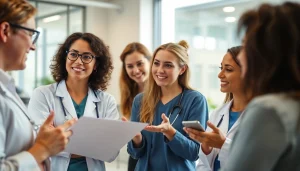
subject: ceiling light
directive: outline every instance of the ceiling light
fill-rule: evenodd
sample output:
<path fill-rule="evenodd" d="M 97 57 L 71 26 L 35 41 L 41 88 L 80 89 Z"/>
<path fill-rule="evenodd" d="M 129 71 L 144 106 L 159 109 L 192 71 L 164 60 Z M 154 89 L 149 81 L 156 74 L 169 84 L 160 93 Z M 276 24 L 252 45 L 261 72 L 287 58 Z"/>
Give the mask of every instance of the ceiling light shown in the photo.
<path fill-rule="evenodd" d="M 46 23 L 47 23 L 59 20 L 61 17 L 60 15 L 53 15 L 55 16 L 51 16 L 43 19 L 43 22 Z"/>
<path fill-rule="evenodd" d="M 225 20 L 225 22 L 229 22 L 229 23 L 237 21 L 236 20 L 236 18 L 234 17 L 226 17 Z"/>
<path fill-rule="evenodd" d="M 227 13 L 232 12 L 236 11 L 235 10 L 235 8 L 231 6 L 227 6 L 229 7 L 225 7 L 224 6 L 223 11 Z"/>

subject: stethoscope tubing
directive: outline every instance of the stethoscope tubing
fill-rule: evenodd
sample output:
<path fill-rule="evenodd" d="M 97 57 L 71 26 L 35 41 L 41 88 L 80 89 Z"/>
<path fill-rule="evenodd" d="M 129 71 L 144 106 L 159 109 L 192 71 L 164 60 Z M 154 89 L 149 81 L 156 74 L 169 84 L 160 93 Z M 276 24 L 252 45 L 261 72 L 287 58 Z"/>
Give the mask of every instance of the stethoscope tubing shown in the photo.
<path fill-rule="evenodd" d="M 170 118 L 170 117 L 175 109 L 178 108 L 179 110 L 179 111 L 176 116 L 174 120 L 173 121 L 172 123 L 171 121 L 171 125 L 173 125 L 173 124 L 177 119 L 180 114 L 181 114 L 182 108 L 181 104 L 184 93 L 184 89 L 183 87 L 179 101 L 176 105 L 173 106 L 169 114 L 168 118 Z"/>
<path fill-rule="evenodd" d="M 73 118 L 68 116 L 65 110 L 65 106 L 64 108 L 62 97 L 59 97 L 62 109 L 63 109 L 63 112 L 65 117 L 65 121 L 64 122 L 68 121 L 69 120 Z M 94 102 L 94 103 L 96 107 L 96 114 L 97 118 L 99 118 L 98 103 L 99 102 Z M 93 89 L 94 94 L 96 97 L 97 99 L 98 97 L 95 91 Z M 58 82 L 57 86 L 57 88 L 59 84 Z"/>

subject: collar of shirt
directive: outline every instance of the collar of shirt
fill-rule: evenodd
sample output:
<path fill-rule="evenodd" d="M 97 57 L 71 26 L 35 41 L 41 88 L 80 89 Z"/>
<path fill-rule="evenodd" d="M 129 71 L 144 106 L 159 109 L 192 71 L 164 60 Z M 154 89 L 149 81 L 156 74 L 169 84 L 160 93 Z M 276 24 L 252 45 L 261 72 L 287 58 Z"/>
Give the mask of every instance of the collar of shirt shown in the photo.
<path fill-rule="evenodd" d="M 16 91 L 16 88 L 14 83 L 15 83 L 13 78 L 7 73 L 0 68 L 0 81 L 11 93 L 15 95 L 16 93 L 17 95 Z"/>

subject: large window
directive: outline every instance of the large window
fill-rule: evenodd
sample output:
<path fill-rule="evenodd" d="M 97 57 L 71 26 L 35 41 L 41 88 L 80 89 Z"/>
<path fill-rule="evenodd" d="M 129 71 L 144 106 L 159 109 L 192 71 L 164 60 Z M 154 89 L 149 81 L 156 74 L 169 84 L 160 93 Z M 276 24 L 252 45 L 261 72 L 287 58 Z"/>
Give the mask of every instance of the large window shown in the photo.
<path fill-rule="evenodd" d="M 218 76 L 220 63 L 228 48 L 241 44 L 241 40 L 236 35 L 236 31 L 237 21 L 242 13 L 251 8 L 253 8 L 264 2 L 275 3 L 281 3 L 285 0 L 204 0 L 200 1 L 194 0 L 162 0 L 162 18 L 161 39 L 162 43 L 173 42 L 177 42 L 181 40 L 187 40 L 190 46 L 189 52 L 190 54 L 190 65 L 192 74 L 191 81 L 192 86 L 201 92 L 215 104 L 221 104 L 225 96 L 219 91 L 220 87 L 220 83 Z"/>
<path fill-rule="evenodd" d="M 37 7 L 38 11 L 36 18 L 36 24 L 37 28 L 41 33 L 37 43 L 37 47 L 36 51 L 28 53 L 27 63 L 26 61 L 27 66 L 25 70 L 12 72 L 12 74 L 16 81 L 16 85 L 25 92 L 31 95 L 33 89 L 38 86 L 43 84 L 47 84 L 52 79 L 49 68 L 52 58 L 57 50 L 59 46 L 66 38 L 66 37 L 72 33 L 85 31 L 84 24 L 85 7 L 50 3 L 34 1 L 29 2 L 36 7 Z"/>

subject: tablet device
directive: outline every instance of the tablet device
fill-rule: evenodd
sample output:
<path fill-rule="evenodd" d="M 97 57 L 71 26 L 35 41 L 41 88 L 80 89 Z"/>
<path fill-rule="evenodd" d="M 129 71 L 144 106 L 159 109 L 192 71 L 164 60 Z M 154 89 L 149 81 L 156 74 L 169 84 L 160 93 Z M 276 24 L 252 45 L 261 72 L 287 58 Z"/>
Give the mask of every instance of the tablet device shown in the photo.
<path fill-rule="evenodd" d="M 201 126 L 200 122 L 196 120 L 197 121 L 182 121 L 183 126 L 189 128 L 195 129 L 199 131 L 205 132 L 205 129 Z"/>

